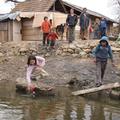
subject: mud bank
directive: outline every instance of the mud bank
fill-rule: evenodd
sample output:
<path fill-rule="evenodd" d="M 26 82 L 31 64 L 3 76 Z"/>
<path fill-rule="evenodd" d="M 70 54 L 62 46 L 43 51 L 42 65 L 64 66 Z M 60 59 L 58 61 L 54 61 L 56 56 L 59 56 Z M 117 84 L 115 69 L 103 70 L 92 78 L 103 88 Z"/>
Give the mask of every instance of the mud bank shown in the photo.
<path fill-rule="evenodd" d="M 50 85 L 51 84 L 56 86 L 61 85 L 65 85 L 71 81 L 75 82 L 74 83 L 74 86 L 78 89 L 83 88 L 90 87 L 94 86 L 94 82 L 96 78 L 96 67 L 92 57 L 90 55 L 93 49 L 98 43 L 100 41 L 76 41 L 72 44 L 69 45 L 66 41 L 61 41 L 60 43 L 56 45 L 56 49 L 49 52 L 46 48 L 42 47 L 41 43 L 37 42 L 21 42 L 17 43 L 13 42 L 2 44 L 0 44 L 0 81 L 7 81 L 7 80 L 15 82 L 17 78 L 25 78 L 26 76 L 26 70 L 27 56 L 31 54 L 38 55 L 42 56 L 46 58 L 46 64 L 44 69 L 49 73 L 49 77 L 46 77 L 40 80 L 41 81 L 46 83 Z M 120 47 L 118 43 L 110 41 L 111 46 L 112 45 L 114 56 L 115 64 L 118 66 L 113 68 L 109 61 L 107 68 L 104 80 L 104 83 L 119 82 L 120 78 L 120 52 Z M 59 53 L 63 52 L 62 53 L 62 54 Z"/>

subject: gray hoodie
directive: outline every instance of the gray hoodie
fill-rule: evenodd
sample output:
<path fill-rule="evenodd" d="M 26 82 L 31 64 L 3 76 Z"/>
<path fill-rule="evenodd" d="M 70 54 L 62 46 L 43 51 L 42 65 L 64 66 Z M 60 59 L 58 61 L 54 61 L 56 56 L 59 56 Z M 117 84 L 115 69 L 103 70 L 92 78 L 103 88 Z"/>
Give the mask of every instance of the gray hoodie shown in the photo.
<path fill-rule="evenodd" d="M 108 42 L 109 41 L 105 40 L 101 39 L 100 42 L 96 48 L 95 53 L 96 59 L 98 59 L 102 61 L 107 61 L 108 57 L 109 58 L 112 60 L 113 60 L 113 56 L 111 47 Z M 102 41 L 106 41 L 107 42 L 107 46 L 106 47 L 102 47 L 101 43 Z"/>

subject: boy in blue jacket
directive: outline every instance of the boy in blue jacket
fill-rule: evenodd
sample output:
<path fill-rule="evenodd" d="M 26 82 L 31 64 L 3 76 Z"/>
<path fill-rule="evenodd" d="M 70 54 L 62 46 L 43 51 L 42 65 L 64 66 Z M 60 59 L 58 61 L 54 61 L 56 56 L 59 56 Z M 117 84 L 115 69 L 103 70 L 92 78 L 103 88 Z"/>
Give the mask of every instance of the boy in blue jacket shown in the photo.
<path fill-rule="evenodd" d="M 108 37 L 104 36 L 103 36 L 100 41 L 100 42 L 96 48 L 95 53 L 96 61 L 95 59 L 96 65 L 96 78 L 97 76 L 96 81 L 96 86 L 98 87 L 102 85 L 103 84 L 102 81 L 103 83 L 104 74 L 106 69 L 108 58 L 109 57 L 110 57 L 112 64 L 113 65 L 114 65 L 113 62 L 113 56 L 112 52 L 111 47 L 108 42 Z"/>

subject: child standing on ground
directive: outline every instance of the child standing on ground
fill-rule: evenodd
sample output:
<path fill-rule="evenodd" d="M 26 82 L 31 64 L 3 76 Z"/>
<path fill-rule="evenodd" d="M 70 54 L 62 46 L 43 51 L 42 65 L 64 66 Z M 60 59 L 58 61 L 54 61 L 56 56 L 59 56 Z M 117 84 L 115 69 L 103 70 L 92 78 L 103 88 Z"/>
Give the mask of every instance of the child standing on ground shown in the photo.
<path fill-rule="evenodd" d="M 44 76 L 48 76 L 48 73 L 44 70 L 43 69 L 43 68 L 45 64 L 45 59 L 43 57 L 37 56 L 29 56 L 28 59 L 27 66 L 28 64 L 27 70 L 26 77 L 28 84 L 28 90 L 31 90 L 32 84 L 31 79 L 33 78 L 31 77 L 36 77 L 37 75 L 41 75 L 42 74 Z M 48 86 L 44 86 L 47 88 L 48 88 Z"/>
<path fill-rule="evenodd" d="M 113 65 L 114 65 L 113 62 L 113 57 L 111 47 L 108 42 L 108 37 L 104 36 L 103 36 L 100 41 L 100 42 L 96 48 L 95 53 L 96 61 L 95 59 L 96 65 L 96 86 L 98 87 L 102 85 L 103 83 L 104 74 L 106 69 L 108 59 L 108 55 L 109 56 Z"/>
<path fill-rule="evenodd" d="M 46 41 L 47 41 L 47 45 L 50 45 L 49 44 L 49 39 L 48 41 L 47 37 L 50 31 L 51 27 L 51 25 L 49 21 L 48 22 L 48 17 L 44 17 L 44 21 L 41 26 L 43 33 L 43 46 L 45 46 L 46 45 Z"/>
<path fill-rule="evenodd" d="M 57 33 L 56 35 L 55 29 L 51 29 L 51 30 L 48 36 L 47 35 L 47 39 L 48 39 L 50 43 L 49 43 L 51 48 L 54 49 L 55 49 L 55 43 L 58 38 Z"/>

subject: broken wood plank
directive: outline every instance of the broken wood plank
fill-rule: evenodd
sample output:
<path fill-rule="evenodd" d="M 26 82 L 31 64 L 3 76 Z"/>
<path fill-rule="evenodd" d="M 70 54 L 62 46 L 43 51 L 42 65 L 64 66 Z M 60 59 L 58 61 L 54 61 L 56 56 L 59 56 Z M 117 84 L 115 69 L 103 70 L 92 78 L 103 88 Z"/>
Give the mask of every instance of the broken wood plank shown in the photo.
<path fill-rule="evenodd" d="M 99 87 L 89 88 L 90 89 L 81 90 L 73 92 L 72 91 L 72 95 L 74 95 L 74 96 L 86 94 L 96 92 L 109 89 L 116 88 L 120 87 L 120 83 L 116 82 L 117 83 L 114 83 L 103 85 Z"/>

